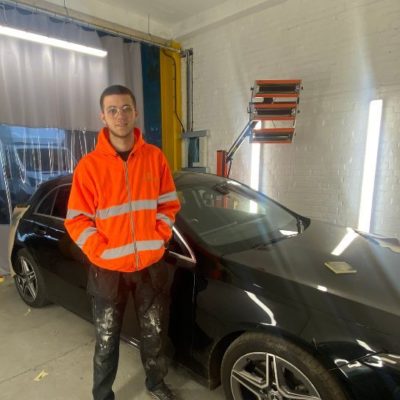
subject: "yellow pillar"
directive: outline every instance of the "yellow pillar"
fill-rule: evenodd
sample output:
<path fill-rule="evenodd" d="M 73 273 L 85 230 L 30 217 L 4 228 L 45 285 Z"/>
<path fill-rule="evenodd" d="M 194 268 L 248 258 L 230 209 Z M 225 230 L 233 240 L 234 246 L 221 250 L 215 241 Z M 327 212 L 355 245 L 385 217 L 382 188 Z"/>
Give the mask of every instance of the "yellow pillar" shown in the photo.
<path fill-rule="evenodd" d="M 183 129 L 181 124 L 182 118 L 181 74 L 181 58 L 179 52 L 169 51 L 164 49 L 160 49 L 160 70 L 161 92 L 161 106 L 162 128 L 162 149 L 168 160 L 171 170 L 174 171 L 181 169 L 181 133 Z M 174 41 L 170 47 L 180 49 L 180 45 Z"/>

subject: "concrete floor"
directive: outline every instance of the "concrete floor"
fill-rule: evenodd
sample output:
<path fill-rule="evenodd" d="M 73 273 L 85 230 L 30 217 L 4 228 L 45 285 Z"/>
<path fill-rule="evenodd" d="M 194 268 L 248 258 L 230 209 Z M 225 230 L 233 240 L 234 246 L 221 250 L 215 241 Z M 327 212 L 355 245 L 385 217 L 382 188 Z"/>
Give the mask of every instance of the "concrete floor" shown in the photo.
<path fill-rule="evenodd" d="M 92 325 L 59 306 L 53 305 L 40 309 L 32 309 L 25 305 L 18 295 L 11 277 L 6 277 L 0 284 L 0 400 L 91 400 L 92 368 L 92 360 L 94 345 L 94 333 Z M 140 360 L 139 351 L 121 341 L 119 369 L 114 387 L 117 400 L 147 400 L 151 398 L 144 389 L 144 374 Z M 212 392 L 195 382 L 186 371 L 179 367 L 171 367 L 167 381 L 181 399 L 200 400 L 224 400 L 221 387 Z"/>

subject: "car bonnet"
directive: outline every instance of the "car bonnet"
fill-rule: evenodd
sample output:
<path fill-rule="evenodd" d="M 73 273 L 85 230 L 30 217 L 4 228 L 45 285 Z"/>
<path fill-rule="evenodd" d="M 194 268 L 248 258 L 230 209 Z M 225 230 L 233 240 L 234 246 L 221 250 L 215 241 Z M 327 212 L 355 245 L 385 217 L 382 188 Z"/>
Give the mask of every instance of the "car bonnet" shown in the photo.
<path fill-rule="evenodd" d="M 245 286 L 261 288 L 269 295 L 296 303 L 303 302 L 316 309 L 338 315 L 342 318 L 354 321 L 380 329 L 383 321 L 385 326 L 394 325 L 393 329 L 400 338 L 400 255 L 389 248 L 385 248 L 354 232 L 353 239 L 340 254 L 335 250 L 349 231 L 345 228 L 321 222 L 314 221 L 303 233 L 276 243 L 223 256 L 223 261 Z M 332 262 L 346 263 L 352 270 L 347 273 L 336 273 L 326 265 Z"/>

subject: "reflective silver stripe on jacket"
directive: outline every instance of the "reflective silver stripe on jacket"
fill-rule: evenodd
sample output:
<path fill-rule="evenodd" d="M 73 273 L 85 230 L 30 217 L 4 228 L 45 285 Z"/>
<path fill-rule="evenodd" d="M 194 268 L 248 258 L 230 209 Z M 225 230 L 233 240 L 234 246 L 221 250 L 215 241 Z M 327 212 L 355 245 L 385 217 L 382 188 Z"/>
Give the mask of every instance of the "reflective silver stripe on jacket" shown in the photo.
<path fill-rule="evenodd" d="M 93 234 L 97 232 L 97 229 L 93 227 L 88 227 L 81 233 L 76 241 L 76 244 L 82 249 L 88 238 Z"/>
<path fill-rule="evenodd" d="M 66 219 L 72 219 L 80 215 L 83 215 L 91 219 L 92 220 L 94 220 L 95 216 L 96 215 L 93 215 L 81 210 L 78 210 L 68 209 L 66 217 Z"/>
<path fill-rule="evenodd" d="M 100 257 L 107 260 L 114 259 L 130 255 L 135 253 L 134 243 L 130 243 L 130 244 L 118 247 L 105 250 Z M 149 250 L 158 250 L 162 248 L 164 244 L 164 240 L 145 240 L 143 241 L 137 241 L 136 246 L 138 251 Z"/>
<path fill-rule="evenodd" d="M 161 213 L 157 213 L 156 215 L 156 219 L 165 222 L 171 229 L 173 225 L 173 221 L 165 215 Z"/>
<path fill-rule="evenodd" d="M 101 209 L 96 212 L 96 217 L 100 219 L 107 219 L 107 218 L 121 215 L 131 212 L 129 211 L 150 210 L 155 210 L 157 206 L 156 200 L 138 200 L 134 201 L 115 206 L 109 208 Z"/>
<path fill-rule="evenodd" d="M 174 191 L 172 192 L 166 193 L 158 197 L 158 204 L 164 203 L 170 201 L 177 200 L 178 198 L 176 191 Z"/>

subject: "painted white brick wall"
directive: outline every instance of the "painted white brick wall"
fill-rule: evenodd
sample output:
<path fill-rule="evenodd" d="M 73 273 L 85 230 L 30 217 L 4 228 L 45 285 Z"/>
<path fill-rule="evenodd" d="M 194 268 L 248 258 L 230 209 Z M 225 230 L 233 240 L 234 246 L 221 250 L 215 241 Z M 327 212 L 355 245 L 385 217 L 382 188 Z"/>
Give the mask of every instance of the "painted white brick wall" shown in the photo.
<path fill-rule="evenodd" d="M 302 79 L 304 88 L 301 94 L 300 111 L 296 126 L 296 137 L 292 144 L 262 145 L 261 186 L 262 191 L 300 213 L 326 221 L 352 226 L 357 226 L 369 102 L 376 98 L 383 98 L 384 106 L 372 232 L 400 237 L 400 21 L 400 0 L 288 0 L 271 2 L 271 6 L 251 15 L 246 15 L 180 39 L 184 48 L 194 48 L 194 129 L 210 129 L 208 164 L 212 173 L 216 171 L 216 149 L 228 149 L 248 120 L 246 109 L 250 95 L 250 88 L 256 79 Z M 250 144 L 246 141 L 235 155 L 231 176 L 245 182 L 250 183 Z"/>

